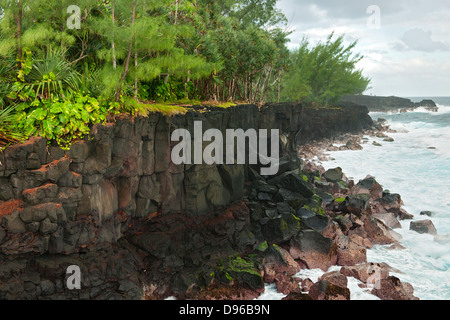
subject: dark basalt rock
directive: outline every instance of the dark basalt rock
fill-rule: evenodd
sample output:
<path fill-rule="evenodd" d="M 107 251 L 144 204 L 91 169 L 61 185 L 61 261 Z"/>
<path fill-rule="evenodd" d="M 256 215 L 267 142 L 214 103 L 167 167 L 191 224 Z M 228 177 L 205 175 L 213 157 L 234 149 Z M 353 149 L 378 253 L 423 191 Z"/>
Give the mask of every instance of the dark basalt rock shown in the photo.
<path fill-rule="evenodd" d="M 184 116 L 169 117 L 153 114 L 146 118 L 119 117 L 115 123 L 94 126 L 89 137 L 72 145 L 66 152 L 40 138 L 33 138 L 23 143 L 8 147 L 0 155 L 0 299 L 118 299 L 163 298 L 177 291 L 190 290 L 203 284 L 208 287 L 210 276 L 219 262 L 227 257 L 252 253 L 263 241 L 294 246 L 293 257 L 297 263 L 326 268 L 336 262 L 337 254 L 332 240 L 320 234 L 329 219 L 323 216 L 297 217 L 296 212 L 305 205 L 311 204 L 318 187 L 305 180 L 300 170 L 303 162 L 294 155 L 297 145 L 316 139 L 331 137 L 341 132 L 356 132 L 373 126 L 367 108 L 344 103 L 334 108 L 313 109 L 297 104 L 273 104 L 264 106 L 244 105 L 231 108 L 201 108 L 205 112 L 190 111 Z M 276 177 L 263 177 L 258 174 L 260 166 L 202 165 L 174 165 L 170 160 L 170 153 L 175 144 L 169 140 L 174 128 L 185 128 L 192 131 L 195 120 L 202 120 L 204 128 L 231 129 L 278 129 L 287 139 L 281 147 L 280 171 Z M 235 280 L 230 290 L 216 290 L 217 296 L 226 291 L 238 298 L 237 288 L 245 290 L 247 298 L 264 288 L 259 268 L 261 261 L 254 260 L 252 268 L 235 268 L 228 273 Z M 72 292 L 65 287 L 66 271 L 69 265 L 79 265 L 82 273 L 82 290 Z M 294 284 L 289 279 L 277 278 L 281 288 L 287 290 Z M 247 188 L 255 190 L 254 198 L 247 202 Z M 188 271 L 185 277 L 174 277 Z M 311 209 L 321 209 L 322 203 Z"/>

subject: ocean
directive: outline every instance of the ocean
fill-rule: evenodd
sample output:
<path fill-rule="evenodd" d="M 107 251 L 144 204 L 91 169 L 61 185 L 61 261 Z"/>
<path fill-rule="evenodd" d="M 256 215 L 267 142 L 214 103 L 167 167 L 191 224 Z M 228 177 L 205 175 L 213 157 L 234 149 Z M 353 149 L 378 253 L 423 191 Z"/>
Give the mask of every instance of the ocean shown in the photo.
<path fill-rule="evenodd" d="M 389 133 L 388 136 L 394 138 L 395 142 L 386 142 L 379 138 L 368 137 L 369 141 L 362 151 L 349 151 L 331 152 L 330 157 L 336 160 L 321 163 L 326 168 L 341 167 L 348 177 L 353 178 L 356 182 L 370 174 L 386 189 L 401 195 L 404 202 L 404 209 L 415 216 L 414 220 L 431 219 L 439 235 L 450 235 L 450 97 L 432 98 L 439 106 L 439 112 L 431 112 L 422 108 L 406 113 L 370 113 L 372 119 L 384 118 L 397 133 Z M 436 242 L 432 235 L 422 235 L 409 230 L 411 221 L 403 221 L 401 230 L 396 229 L 403 237 L 401 244 L 407 249 L 403 250 L 387 250 L 387 246 L 378 246 L 368 251 L 368 262 L 385 262 L 402 272 L 393 274 L 402 280 L 411 283 L 415 289 L 415 295 L 423 300 L 450 300 L 450 243 L 444 244 Z M 421 211 L 432 211 L 432 217 L 420 216 Z M 381 143 L 381 147 L 372 145 L 373 140 Z M 425 98 L 410 98 L 416 103 Z"/>
<path fill-rule="evenodd" d="M 406 113 L 370 113 L 372 119 L 384 118 L 397 133 L 387 133 L 390 137 L 394 138 L 394 142 L 385 142 L 382 138 L 368 137 L 369 141 L 361 151 L 340 151 L 328 153 L 332 160 L 320 163 L 327 169 L 341 167 L 347 176 L 357 182 L 369 175 L 373 176 L 384 188 L 401 195 L 404 202 L 404 209 L 415 216 L 413 220 L 431 219 L 439 235 L 450 235 L 450 97 L 444 98 L 432 98 L 439 106 L 439 112 L 431 112 L 422 108 Z M 401 222 L 403 228 L 394 230 L 404 238 L 399 242 L 407 249 L 401 250 L 388 250 L 388 246 L 377 246 L 367 251 L 368 262 L 385 262 L 399 271 L 390 273 L 402 281 L 411 283 L 415 289 L 414 295 L 422 300 L 450 300 L 450 242 L 444 244 L 434 241 L 434 236 L 409 231 L 411 220 Z M 377 298 L 359 287 L 356 279 L 350 278 L 349 285 L 352 300 L 368 300 Z M 266 292 L 260 299 L 264 300 L 281 299 L 282 297 L 273 286 L 268 286 Z M 318 270 L 302 270 L 297 276 L 303 278 L 311 278 L 314 282 L 323 272 Z M 432 211 L 432 217 L 419 215 L 423 211 Z M 426 98 L 410 98 L 416 103 Z M 373 141 L 380 143 L 382 147 L 373 145 Z M 339 270 L 339 267 L 333 267 L 330 271 Z"/>

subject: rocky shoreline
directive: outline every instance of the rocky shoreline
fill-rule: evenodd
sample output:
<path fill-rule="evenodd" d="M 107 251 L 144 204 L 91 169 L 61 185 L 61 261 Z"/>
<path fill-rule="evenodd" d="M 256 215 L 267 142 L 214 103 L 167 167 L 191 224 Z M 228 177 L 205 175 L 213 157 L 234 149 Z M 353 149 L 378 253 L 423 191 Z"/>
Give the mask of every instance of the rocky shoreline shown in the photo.
<path fill-rule="evenodd" d="M 348 287 L 348 276 L 360 281 L 359 286 L 382 300 L 419 300 L 414 295 L 414 289 L 409 283 L 401 282 L 397 277 L 390 275 L 392 268 L 384 262 L 367 263 L 366 251 L 376 245 L 391 245 L 388 249 L 395 250 L 405 249 L 399 244 L 401 236 L 393 230 L 401 227 L 399 220 L 413 219 L 412 215 L 404 211 L 401 196 L 384 190 L 374 177 L 369 176 L 357 183 L 347 178 L 340 168 L 326 170 L 311 160 L 318 158 L 326 161 L 326 151 L 362 149 L 363 135 L 369 135 L 388 138 L 385 133 L 393 132 L 381 122 L 376 123 L 373 129 L 367 130 L 360 134 L 346 134 L 338 138 L 323 140 L 300 146 L 298 159 L 289 159 L 290 168 L 277 177 L 267 180 L 252 171 L 253 178 L 247 192 L 244 203 L 249 209 L 252 222 L 252 231 L 266 241 L 255 251 L 235 258 L 239 260 L 234 269 L 226 262 L 224 272 L 229 274 L 228 283 L 224 283 L 218 278 L 213 277 L 210 283 L 200 290 L 192 288 L 176 298 L 184 299 L 255 299 L 264 291 L 264 284 L 275 284 L 278 291 L 286 296 L 282 300 L 350 300 L 351 293 Z M 320 269 L 325 273 L 314 283 L 310 278 L 300 279 L 295 275 L 303 269 Z M 339 271 L 329 271 L 335 266 L 341 267 Z M 289 170 L 298 166 L 299 169 Z"/>
<path fill-rule="evenodd" d="M 385 192 L 372 176 L 358 182 L 348 180 L 339 168 L 326 171 L 301 155 L 309 146 L 294 150 L 299 142 L 312 142 L 311 155 L 316 155 L 324 140 L 349 132 L 356 134 L 374 128 L 366 107 L 352 105 L 321 109 L 313 109 L 294 104 L 267 105 L 260 109 L 256 106 L 240 106 L 228 109 L 212 109 L 206 112 L 193 111 L 184 116 L 168 117 L 156 114 L 147 118 L 119 119 L 115 123 L 94 127 L 89 138 L 76 143 L 67 151 L 48 145 L 44 139 L 34 138 L 22 144 L 9 147 L 0 156 L 0 299 L 164 299 L 170 297 L 181 299 L 251 299 L 259 297 L 267 284 L 273 284 L 290 299 L 346 299 L 350 297 L 342 275 L 351 274 L 368 285 L 375 280 L 375 294 L 383 299 L 414 299 L 412 288 L 389 275 L 389 267 L 383 264 L 367 264 L 366 250 L 377 244 L 399 245 L 391 223 L 410 216 L 402 209 L 401 196 Z M 278 175 L 270 177 L 260 176 L 258 166 L 205 165 L 175 166 L 170 160 L 170 136 L 174 128 L 190 128 L 200 118 L 208 128 L 280 129 L 286 141 Z M 335 265 L 343 267 L 340 272 L 326 275 L 316 284 L 294 277 L 302 269 L 320 269 L 325 272 Z M 67 267 L 78 265 L 82 273 L 81 290 L 71 290 L 66 287 Z M 356 140 L 346 147 L 358 148 Z"/>

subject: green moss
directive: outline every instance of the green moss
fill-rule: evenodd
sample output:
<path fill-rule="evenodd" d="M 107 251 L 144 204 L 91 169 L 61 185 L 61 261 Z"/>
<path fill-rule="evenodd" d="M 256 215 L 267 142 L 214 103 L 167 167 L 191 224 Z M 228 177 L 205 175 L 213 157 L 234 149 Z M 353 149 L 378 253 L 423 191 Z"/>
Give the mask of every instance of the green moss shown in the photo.
<path fill-rule="evenodd" d="M 165 115 L 171 116 L 178 115 L 183 115 L 187 113 L 188 111 L 188 107 L 184 106 L 175 105 L 167 104 L 141 104 L 137 106 L 137 112 L 138 114 L 143 116 L 147 116 L 151 113 L 161 113 Z"/>
<path fill-rule="evenodd" d="M 342 197 L 340 198 L 335 199 L 335 202 L 338 203 L 342 203 L 347 199 Z"/>
<path fill-rule="evenodd" d="M 316 214 L 325 215 L 325 211 L 323 207 L 322 208 L 323 203 L 323 199 L 318 195 L 316 194 L 312 197 L 311 202 L 303 206 L 306 210 L 316 213 Z"/>
<path fill-rule="evenodd" d="M 227 108 L 236 106 L 238 104 L 231 102 L 225 102 L 227 103 L 212 104 L 212 106 L 222 108 Z"/>
<path fill-rule="evenodd" d="M 346 182 L 340 181 L 339 180 L 338 184 L 342 189 L 346 189 L 347 187 L 348 186 L 344 183 Z"/>
<path fill-rule="evenodd" d="M 238 256 L 235 257 L 230 259 L 228 263 L 228 267 L 230 271 L 239 272 L 245 272 L 256 275 L 261 275 L 256 271 L 254 262 L 252 261 L 247 261 L 242 258 Z"/>
<path fill-rule="evenodd" d="M 260 244 L 259 245 L 257 248 L 257 250 L 263 252 L 267 249 L 268 249 L 268 245 L 267 241 L 265 241 Z"/>

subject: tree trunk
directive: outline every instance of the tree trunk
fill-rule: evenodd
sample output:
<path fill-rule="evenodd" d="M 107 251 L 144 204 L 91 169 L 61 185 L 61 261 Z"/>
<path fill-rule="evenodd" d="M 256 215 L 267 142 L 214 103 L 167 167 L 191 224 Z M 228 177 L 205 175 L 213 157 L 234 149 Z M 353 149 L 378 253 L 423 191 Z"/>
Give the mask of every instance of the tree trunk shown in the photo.
<path fill-rule="evenodd" d="M 278 84 L 277 99 L 277 103 L 280 103 L 281 87 L 281 72 L 282 74 L 281 68 L 278 73 Z"/>
<path fill-rule="evenodd" d="M 16 43 L 18 59 L 22 59 L 23 53 L 21 41 L 22 25 L 23 8 L 21 0 L 17 0 L 17 6 L 18 12 L 17 10 L 17 15 L 14 15 L 15 20 L 16 24 Z"/>
<path fill-rule="evenodd" d="M 176 5 L 175 10 L 175 20 L 174 24 L 176 25 L 177 24 L 178 16 L 178 12 L 179 0 L 176 0 L 175 7 Z"/>
<path fill-rule="evenodd" d="M 138 79 L 136 75 L 135 78 L 135 87 L 134 98 L 137 102 L 138 100 Z M 137 70 L 138 64 L 138 52 L 135 52 L 135 61 L 134 65 L 136 70 Z"/>
<path fill-rule="evenodd" d="M 114 70 L 118 69 L 117 68 L 117 66 L 116 53 L 115 46 L 114 35 L 112 41 L 111 39 L 112 57 L 112 62 Z M 112 4 L 112 16 L 113 30 L 115 27 L 115 13 L 114 4 Z"/>
<path fill-rule="evenodd" d="M 122 88 L 122 84 L 126 77 L 129 71 L 129 66 L 131 58 L 132 51 L 134 39 L 132 34 L 130 42 L 127 56 L 125 64 L 125 68 L 121 78 L 119 82 L 119 86 L 116 93 L 116 99 L 117 103 L 120 99 L 120 96 L 122 91 L 121 86 Z M 135 22 L 136 10 L 138 2 L 138 0 L 135 0 L 134 7 L 133 6 L 132 21 L 131 26 L 133 27 Z"/>

